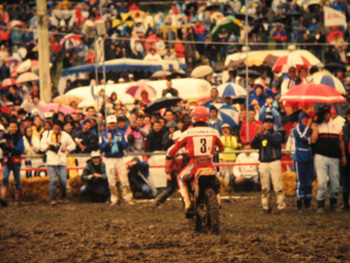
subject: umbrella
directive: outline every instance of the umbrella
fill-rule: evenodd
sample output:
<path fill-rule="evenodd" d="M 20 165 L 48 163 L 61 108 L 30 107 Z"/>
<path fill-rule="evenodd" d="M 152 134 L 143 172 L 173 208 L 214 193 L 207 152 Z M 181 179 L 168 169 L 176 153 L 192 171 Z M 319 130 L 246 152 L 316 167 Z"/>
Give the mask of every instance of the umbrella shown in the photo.
<path fill-rule="evenodd" d="M 220 6 L 216 4 L 212 4 L 214 5 L 210 5 L 205 8 L 205 11 L 208 11 L 219 10 Z"/>
<path fill-rule="evenodd" d="M 261 77 L 262 74 L 259 72 L 255 70 L 248 69 L 248 77 L 257 78 Z M 240 71 L 236 74 L 241 77 L 246 77 L 246 71 L 245 69 Z"/>
<path fill-rule="evenodd" d="M 162 70 L 158 71 L 154 73 L 153 73 L 151 77 L 156 79 L 157 78 L 161 78 L 166 77 L 171 75 L 172 73 L 168 71 L 167 71 Z"/>
<path fill-rule="evenodd" d="M 10 65 L 13 63 L 17 62 L 21 62 L 22 60 L 22 59 L 19 54 L 15 53 L 15 54 L 12 55 L 14 56 L 9 57 L 6 62 L 9 66 Z"/>
<path fill-rule="evenodd" d="M 224 15 L 220 12 L 217 11 L 217 12 L 212 13 L 210 16 L 210 20 L 212 23 L 216 21 L 220 20 L 224 18 Z"/>
<path fill-rule="evenodd" d="M 338 92 L 333 88 L 327 85 L 321 84 L 308 83 L 306 84 L 301 84 L 289 89 L 287 93 L 280 98 L 279 100 L 293 103 L 298 102 L 307 102 L 312 103 L 316 102 L 325 103 L 345 103 L 346 99 Z"/>
<path fill-rule="evenodd" d="M 7 88 L 11 86 L 16 85 L 16 79 L 12 78 L 7 78 L 3 80 L 1 84 L 1 88 Z"/>
<path fill-rule="evenodd" d="M 297 68 L 297 70 L 301 67 L 303 66 L 309 68 L 311 67 L 311 65 L 309 61 L 303 56 L 300 55 L 296 53 L 291 53 L 291 54 L 284 56 L 280 57 L 276 62 L 272 69 L 272 71 L 277 72 L 287 72 L 290 66 L 291 67 L 292 66 Z"/>
<path fill-rule="evenodd" d="M 240 34 L 242 24 L 240 20 L 236 19 L 232 16 L 228 16 L 228 17 L 223 18 L 213 29 L 211 32 L 211 36 L 213 41 L 218 41 L 219 39 L 219 35 L 222 31 L 223 29 L 230 35 L 231 31 L 232 33 L 233 31 L 235 36 L 239 36 Z"/>
<path fill-rule="evenodd" d="M 225 123 L 229 124 L 231 128 L 237 126 L 238 124 L 239 114 L 237 110 L 233 107 L 225 104 L 217 103 L 212 103 L 214 104 L 209 104 L 205 107 L 209 108 L 213 106 L 217 108 L 218 109 L 218 113 L 217 118 L 224 123 Z"/>
<path fill-rule="evenodd" d="M 21 74 L 17 79 L 17 83 L 21 83 L 35 81 L 39 80 L 39 76 L 34 73 L 30 72 L 28 72 Z"/>
<path fill-rule="evenodd" d="M 151 86 L 144 80 L 139 80 L 131 86 L 126 89 L 126 93 L 137 99 L 141 99 L 141 95 L 142 91 L 146 91 L 148 93 L 148 97 L 151 98 L 156 96 L 156 90 Z"/>
<path fill-rule="evenodd" d="M 245 13 L 235 13 L 234 16 L 235 18 L 240 20 L 245 21 L 246 15 Z M 255 17 L 251 15 L 248 15 L 247 18 L 248 18 L 248 22 L 251 22 L 255 20 Z"/>
<path fill-rule="evenodd" d="M 52 111 L 52 110 L 55 111 L 59 108 L 57 107 L 61 104 L 55 103 L 47 103 L 47 104 L 41 107 L 41 110 L 45 112 Z M 60 108 L 60 111 L 64 114 L 68 114 L 75 113 L 75 109 L 72 108 L 72 107 L 62 104 Z"/>
<path fill-rule="evenodd" d="M 11 71 L 11 75 L 15 75 L 23 73 L 31 70 L 32 71 L 37 71 L 39 68 L 39 61 L 37 60 L 33 60 L 27 59 L 29 60 L 26 60 L 17 66 Z"/>
<path fill-rule="evenodd" d="M 339 37 L 339 38 L 344 39 L 344 35 L 343 32 L 342 32 L 338 30 L 337 31 L 333 31 L 328 34 L 326 38 L 327 42 L 329 43 L 335 40 Z"/>
<path fill-rule="evenodd" d="M 249 68 L 254 66 L 259 67 L 261 66 L 271 68 L 276 62 L 278 60 L 278 56 L 273 55 L 266 52 L 261 52 L 255 51 L 255 52 L 254 56 L 248 55 L 248 59 L 244 58 L 234 61 L 230 61 L 228 65 L 221 68 L 218 68 L 217 71 L 223 70 L 227 70 L 230 68 L 235 68 L 244 67 L 247 63 Z"/>
<path fill-rule="evenodd" d="M 62 104 L 69 105 L 73 102 L 76 102 L 78 104 L 83 101 L 83 99 L 77 96 L 68 94 L 64 94 L 54 98 L 52 102 Z"/>
<path fill-rule="evenodd" d="M 156 100 L 149 104 L 149 105 L 145 110 L 146 113 L 151 113 L 160 109 L 169 107 L 176 106 L 178 102 L 182 101 L 182 99 L 178 97 L 163 97 L 161 98 Z"/>
<path fill-rule="evenodd" d="M 226 97 L 228 96 L 232 98 L 236 98 L 244 96 L 247 96 L 247 92 L 246 91 L 243 87 L 238 84 L 234 83 L 226 83 L 222 84 L 217 87 L 218 91 L 220 97 Z"/>
<path fill-rule="evenodd" d="M 330 86 L 340 93 L 343 94 L 345 94 L 346 93 L 345 88 L 343 84 L 339 79 L 335 77 L 330 73 L 326 71 L 322 71 L 324 72 L 317 72 L 312 75 L 313 81 L 313 83 L 318 84 L 324 84 Z"/>
<path fill-rule="evenodd" d="M 16 27 L 22 27 L 24 26 L 24 22 L 17 20 L 14 20 L 10 21 L 7 25 L 7 27 L 11 27 L 9 28 Z"/>
<path fill-rule="evenodd" d="M 193 78 L 204 78 L 204 77 L 213 73 L 213 68 L 209 66 L 205 65 L 202 65 L 197 67 L 192 71 L 191 76 Z"/>
<path fill-rule="evenodd" d="M 171 79 L 181 77 L 179 78 L 184 77 L 185 77 L 187 76 L 185 71 L 182 69 L 178 69 L 180 70 L 176 70 L 169 76 Z"/>
<path fill-rule="evenodd" d="M 330 62 L 325 65 L 325 68 L 331 71 L 343 70 L 344 72 L 346 69 L 346 64 L 345 64 L 341 62 Z"/>
<path fill-rule="evenodd" d="M 64 51 L 64 50 L 69 48 L 73 46 L 78 46 L 82 37 L 82 35 L 77 35 L 70 33 L 71 34 L 67 34 L 60 42 L 61 49 Z"/>

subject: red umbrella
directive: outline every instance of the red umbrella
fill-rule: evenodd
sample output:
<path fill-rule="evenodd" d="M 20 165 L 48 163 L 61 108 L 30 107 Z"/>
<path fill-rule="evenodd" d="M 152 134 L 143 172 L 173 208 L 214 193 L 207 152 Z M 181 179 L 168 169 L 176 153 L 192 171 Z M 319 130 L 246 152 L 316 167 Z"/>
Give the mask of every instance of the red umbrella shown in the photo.
<path fill-rule="evenodd" d="M 323 103 L 345 103 L 346 100 L 340 93 L 330 86 L 322 84 L 307 83 L 309 84 L 301 84 L 296 86 L 292 88 L 284 95 L 279 100 L 292 103 L 301 102 L 307 102 L 312 103 L 316 102 Z"/>
<path fill-rule="evenodd" d="M 22 27 L 24 26 L 24 22 L 17 20 L 14 20 L 10 21 L 7 25 L 7 27 Z"/>
<path fill-rule="evenodd" d="M 333 31 L 329 33 L 326 38 L 327 42 L 329 43 L 335 40 L 339 37 L 342 39 L 344 39 L 344 35 L 343 32 L 339 31 Z"/>
<path fill-rule="evenodd" d="M 57 103 L 48 103 L 42 107 L 41 110 L 45 112 L 51 111 L 52 110 L 56 111 L 58 107 L 59 104 Z M 73 108 L 64 104 L 61 104 L 61 106 L 60 111 L 65 114 L 69 114 L 77 112 Z"/>
<path fill-rule="evenodd" d="M 16 85 L 16 79 L 12 78 L 7 78 L 3 80 L 1 84 L 1 88 L 7 88 L 11 86 Z"/>
<path fill-rule="evenodd" d="M 148 98 L 152 98 L 156 96 L 156 90 L 145 81 L 143 80 L 141 80 L 135 83 L 131 86 L 126 89 L 126 93 L 137 99 L 141 99 L 141 95 L 142 91 L 146 91 L 148 94 Z"/>
<path fill-rule="evenodd" d="M 298 69 L 303 66 L 309 68 L 312 66 L 310 62 L 304 57 L 296 53 L 291 53 L 291 54 L 284 56 L 281 57 L 277 60 L 272 69 L 272 71 L 277 72 L 287 72 L 290 66 L 291 68 L 292 66 Z"/>

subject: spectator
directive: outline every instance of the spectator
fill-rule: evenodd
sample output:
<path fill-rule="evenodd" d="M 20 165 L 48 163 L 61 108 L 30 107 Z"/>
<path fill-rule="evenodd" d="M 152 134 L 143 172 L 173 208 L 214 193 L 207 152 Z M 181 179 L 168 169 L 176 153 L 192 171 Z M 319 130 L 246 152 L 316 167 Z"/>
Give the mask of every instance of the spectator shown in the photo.
<path fill-rule="evenodd" d="M 211 38 L 208 36 L 205 43 L 204 50 L 205 57 L 209 59 L 210 66 L 212 67 L 214 71 L 216 71 L 217 57 L 218 52 L 217 47 L 217 45 L 216 45 L 211 42 Z M 203 54 L 202 52 L 201 54 Z"/>
<path fill-rule="evenodd" d="M 21 105 L 22 101 L 22 99 L 15 86 L 10 86 L 9 88 L 9 92 L 6 97 L 7 100 L 11 102 L 15 105 Z"/>
<path fill-rule="evenodd" d="M 261 107 L 266 103 L 266 99 L 274 96 L 271 90 L 259 84 L 257 85 L 256 85 L 252 94 L 250 94 L 249 99 L 250 106 L 251 105 L 253 105 L 253 101 L 257 101 L 260 107 Z"/>
<path fill-rule="evenodd" d="M 278 211 L 282 211 L 286 208 L 285 198 L 283 190 L 282 177 L 282 168 L 280 160 L 282 156 L 281 145 L 282 141 L 282 137 L 280 133 L 276 132 L 273 128 L 274 124 L 274 120 L 272 115 L 266 115 L 263 126 L 260 126 L 257 130 L 256 135 L 253 139 L 251 144 L 253 149 L 259 149 L 259 160 L 260 162 L 259 169 L 261 181 L 262 193 L 262 208 L 265 213 L 271 213 L 270 194 L 270 185 L 271 181 L 276 194 L 276 202 Z"/>
<path fill-rule="evenodd" d="M 177 123 L 173 120 L 170 120 L 166 125 L 167 130 L 164 132 L 162 141 L 163 149 L 163 150 L 167 150 L 170 146 L 174 144 L 174 142 L 173 137 L 174 133 L 178 127 Z"/>
<path fill-rule="evenodd" d="M 201 21 L 196 21 L 195 25 L 193 28 L 193 30 L 196 42 L 197 42 L 196 47 L 196 48 L 200 54 L 203 54 L 204 48 L 203 42 L 205 42 L 206 37 L 209 32 L 207 28 L 204 27 L 200 22 Z M 201 42 L 203 43 L 200 43 Z"/>
<path fill-rule="evenodd" d="M 134 157 L 128 166 L 128 177 L 130 182 L 130 186 L 135 197 L 137 193 L 141 193 L 143 197 L 144 196 L 150 196 L 148 195 L 154 196 L 155 192 L 153 191 L 154 187 L 150 182 L 148 179 L 149 179 L 149 165 L 146 161 L 141 161 L 138 157 Z"/>
<path fill-rule="evenodd" d="M 80 192 L 90 198 L 91 202 L 105 202 L 110 196 L 109 192 L 107 175 L 106 170 L 106 166 L 102 160 L 100 151 L 91 151 L 91 159 L 88 160 L 82 174 L 81 179 L 86 184 L 81 187 Z"/>
<path fill-rule="evenodd" d="M 161 123 L 158 121 L 157 121 L 153 123 L 153 126 L 150 132 L 147 136 L 147 140 L 149 149 L 150 152 L 163 150 L 163 137 L 165 132 L 164 131 L 162 128 Z"/>
<path fill-rule="evenodd" d="M 179 38 L 177 38 L 175 42 L 174 49 L 174 50 L 176 53 L 176 57 L 179 63 L 184 64 L 186 63 L 185 58 L 185 48 L 183 44 L 181 42 Z"/>
<path fill-rule="evenodd" d="M 210 95 L 210 99 L 205 102 L 204 105 L 206 106 L 212 103 L 218 102 L 216 101 L 219 99 L 218 92 L 217 88 L 213 87 L 211 90 Z"/>
<path fill-rule="evenodd" d="M 283 45 L 287 40 L 287 35 L 284 29 L 282 24 L 278 24 L 277 27 L 276 31 L 273 34 L 273 39 L 276 44 L 276 49 L 283 49 Z"/>
<path fill-rule="evenodd" d="M 233 168 L 234 179 L 234 183 L 237 189 L 251 190 L 250 185 L 253 184 L 253 190 L 258 190 L 260 187 L 258 167 L 257 165 L 238 165 L 240 164 L 255 163 L 259 163 L 259 154 L 255 152 L 249 152 L 252 150 L 250 144 L 245 144 L 242 149 L 248 152 L 239 153 L 236 160 L 236 164 Z"/>
<path fill-rule="evenodd" d="M 163 59 L 166 60 L 177 60 L 176 53 L 173 53 L 169 48 L 166 52 L 166 54 L 165 54 Z"/>
<path fill-rule="evenodd" d="M 323 213 L 325 204 L 325 200 L 327 196 L 327 179 L 329 175 L 330 197 L 330 206 L 331 210 L 336 210 L 336 206 L 339 193 L 339 158 L 341 158 L 341 165 L 346 166 L 346 160 L 345 149 L 343 140 L 341 127 L 339 125 L 335 125 L 331 117 L 329 106 L 324 106 L 318 113 L 316 122 L 312 125 L 311 141 L 314 145 L 313 150 L 315 154 L 314 158 L 314 162 L 318 185 L 317 186 L 317 194 L 316 198 L 318 205 L 317 213 Z"/>
<path fill-rule="evenodd" d="M 245 118 L 243 119 L 241 127 L 239 131 L 240 140 L 242 143 L 243 144 L 251 143 L 252 139 L 256 136 L 257 132 L 257 129 L 261 130 L 260 129 L 262 125 L 262 122 L 258 120 L 257 122 L 255 119 L 255 113 L 256 115 L 254 108 L 250 107 L 249 109 L 248 116 L 248 123 L 247 120 Z M 247 138 L 248 133 L 247 132 L 247 126 L 250 126 L 248 127 L 249 131 L 249 137 Z"/>
<path fill-rule="evenodd" d="M 37 154 L 40 150 L 40 139 L 37 137 L 33 135 L 33 130 L 31 126 L 29 126 L 24 129 L 23 144 L 24 142 L 24 154 L 30 156 L 38 155 Z M 25 164 L 26 168 L 33 168 L 33 161 L 37 164 L 36 160 L 42 161 L 39 159 L 35 159 L 27 158 L 29 159 L 25 159 Z M 32 177 L 32 171 L 26 171 L 26 176 L 27 178 Z M 37 167 L 36 165 L 35 168 Z"/>
<path fill-rule="evenodd" d="M 151 48 L 150 51 L 151 52 L 147 54 L 144 58 L 145 61 L 156 62 L 156 61 L 160 61 L 162 60 L 161 56 L 157 53 L 156 54 L 156 50 L 153 48 Z"/>
<path fill-rule="evenodd" d="M 220 153 L 219 156 L 220 163 L 233 163 L 236 159 L 236 154 L 234 153 L 224 153 L 227 152 L 233 152 L 239 146 L 235 137 L 231 135 L 231 128 L 229 124 L 226 123 L 221 126 L 221 129 L 223 134 L 220 138 L 221 141 L 225 148 L 223 153 Z M 233 170 L 232 166 L 225 166 L 220 168 L 221 174 L 221 175 L 225 181 L 229 184 L 233 178 Z"/>
<path fill-rule="evenodd" d="M 21 167 L 22 155 L 24 151 L 24 145 L 22 136 L 20 130 L 19 124 L 16 119 L 11 119 L 9 125 L 8 132 L 1 135 L 0 140 L 0 147 L 3 152 L 3 177 L 1 191 L 1 196 L 0 203 L 3 207 L 7 206 L 6 196 L 7 198 L 7 190 L 9 186 L 9 177 L 12 170 L 14 176 L 15 182 L 14 181 L 15 191 L 15 197 L 16 205 L 21 205 L 21 190 L 20 171 Z"/>
<path fill-rule="evenodd" d="M 218 119 L 218 109 L 214 106 L 213 106 L 209 108 L 209 116 L 208 127 L 211 127 L 217 130 L 221 135 L 222 133 L 221 128 L 223 124 L 221 120 Z"/>
<path fill-rule="evenodd" d="M 117 129 L 117 121 L 115 115 L 108 115 L 107 118 L 107 124 L 108 130 L 100 134 L 99 145 L 99 149 L 105 153 L 105 162 L 107 170 L 107 174 L 109 187 L 111 195 L 111 205 L 114 206 L 120 203 L 119 191 L 117 187 L 116 176 L 117 171 L 120 181 L 122 194 L 124 201 L 131 205 L 133 204 L 132 200 L 132 196 L 124 160 L 124 151 L 127 147 L 127 143 L 123 133 Z"/>
<path fill-rule="evenodd" d="M 312 197 L 312 192 L 313 172 L 311 150 L 309 143 L 311 138 L 311 129 L 312 119 L 302 110 L 299 115 L 299 123 L 293 131 L 293 133 L 295 140 L 295 154 L 296 176 L 296 189 L 297 207 L 298 211 L 302 211 L 304 202 L 304 209 L 309 209 Z"/>
<path fill-rule="evenodd" d="M 90 131 L 92 126 L 90 119 L 87 119 L 83 121 L 83 126 L 81 131 L 76 132 L 73 136 L 76 144 L 76 153 L 90 153 L 94 151 L 98 150 L 98 140 L 97 136 Z"/>
<path fill-rule="evenodd" d="M 75 150 L 75 144 L 72 138 L 66 132 L 62 131 L 63 125 L 63 121 L 56 120 L 53 126 L 53 130 L 48 131 L 46 136 L 43 136 L 41 140 L 41 151 L 46 153 L 46 161 L 48 172 L 47 170 L 50 180 L 49 184 L 50 188 L 51 207 L 57 205 L 56 198 L 57 177 L 59 177 L 60 183 L 60 187 L 61 197 L 64 201 L 66 197 L 66 187 L 67 173 L 66 169 L 67 163 L 67 154 Z"/>
<path fill-rule="evenodd" d="M 10 77 L 10 70 L 8 66 L 6 64 L 6 60 L 2 59 L 1 61 L 0 74 L 0 79 L 3 80 Z"/>
<path fill-rule="evenodd" d="M 23 108 L 28 111 L 26 112 L 31 112 L 34 110 L 38 112 L 41 116 L 43 113 L 41 109 L 46 103 L 40 100 L 41 99 L 37 96 L 30 96 L 21 104 L 21 108 Z"/>
<path fill-rule="evenodd" d="M 172 82 L 170 78 L 168 78 L 166 84 L 167 85 L 166 89 L 163 89 L 162 92 L 162 97 L 165 97 L 168 93 L 172 96 L 174 97 L 178 97 L 178 95 L 179 97 L 178 90 L 172 87 Z"/>

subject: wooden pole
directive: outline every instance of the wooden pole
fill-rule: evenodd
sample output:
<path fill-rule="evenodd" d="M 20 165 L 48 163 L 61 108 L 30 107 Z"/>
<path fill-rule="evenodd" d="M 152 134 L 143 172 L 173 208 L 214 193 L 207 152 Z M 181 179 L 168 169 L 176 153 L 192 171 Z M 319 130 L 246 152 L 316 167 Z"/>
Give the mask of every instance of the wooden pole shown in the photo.
<path fill-rule="evenodd" d="M 48 24 L 47 11 L 47 4 L 46 0 L 36 0 L 37 5 L 38 25 L 38 32 L 39 64 L 40 86 L 40 94 L 41 100 L 47 102 L 51 102 L 51 86 L 50 84 L 51 80 L 49 63 L 50 65 L 49 44 Z"/>

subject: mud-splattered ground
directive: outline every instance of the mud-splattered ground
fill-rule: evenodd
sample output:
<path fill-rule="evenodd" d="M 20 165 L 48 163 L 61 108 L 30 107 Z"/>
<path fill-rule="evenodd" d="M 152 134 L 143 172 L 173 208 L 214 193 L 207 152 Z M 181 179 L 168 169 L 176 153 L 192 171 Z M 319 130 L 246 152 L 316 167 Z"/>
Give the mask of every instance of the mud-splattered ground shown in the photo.
<path fill-rule="evenodd" d="M 133 206 L 123 205 L 111 208 L 106 204 L 92 204 L 80 201 L 73 201 L 53 207 L 43 203 L 27 203 L 20 207 L 9 206 L 5 209 L 0 209 L 0 262 L 7 262 L 169 262 L 350 262 L 350 213 L 341 212 L 335 213 L 327 212 L 321 215 L 314 212 L 301 214 L 295 211 L 294 198 L 288 198 L 288 208 L 284 214 L 277 214 L 274 210 L 271 215 L 262 214 L 260 208 L 258 194 L 253 194 L 250 199 L 241 199 L 229 202 L 223 202 L 221 213 L 221 230 L 219 235 L 206 234 L 193 232 L 192 221 L 186 221 L 182 213 L 182 203 L 177 200 L 170 200 L 159 209 L 154 209 L 151 203 L 137 203 Z"/>

